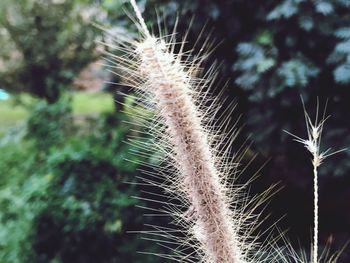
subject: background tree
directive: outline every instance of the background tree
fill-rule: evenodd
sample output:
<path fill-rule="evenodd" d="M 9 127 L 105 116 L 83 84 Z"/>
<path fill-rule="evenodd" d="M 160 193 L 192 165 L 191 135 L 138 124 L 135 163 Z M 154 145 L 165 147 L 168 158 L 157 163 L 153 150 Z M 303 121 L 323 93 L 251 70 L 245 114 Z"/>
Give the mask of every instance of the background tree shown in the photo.
<path fill-rule="evenodd" d="M 51 103 L 56 102 L 59 98 L 61 93 L 79 72 L 84 67 L 96 58 L 95 45 L 94 41 L 98 30 L 89 24 L 93 7 L 86 5 L 88 1 L 21 0 L 17 1 L 5 0 L 0 2 L 0 32 L 1 36 L 0 65 L 0 87 L 12 93 L 23 91 L 28 92 Z"/>

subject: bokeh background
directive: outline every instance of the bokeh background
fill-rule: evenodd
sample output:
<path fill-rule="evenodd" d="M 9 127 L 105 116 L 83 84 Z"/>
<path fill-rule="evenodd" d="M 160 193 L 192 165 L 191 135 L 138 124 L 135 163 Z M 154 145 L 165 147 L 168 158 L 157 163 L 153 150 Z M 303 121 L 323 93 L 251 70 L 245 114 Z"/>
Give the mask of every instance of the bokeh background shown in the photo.
<path fill-rule="evenodd" d="M 130 90 L 123 86 L 106 84 L 105 80 L 118 83 L 119 79 L 103 66 L 102 51 L 117 52 L 98 43 L 111 39 L 90 22 L 94 22 L 108 29 L 116 39 L 135 33 L 135 27 L 123 11 L 130 9 L 124 0 L 1 0 L 0 6 L 0 263 L 51 262 L 100 262 L 165 262 L 167 260 L 135 252 L 142 251 L 164 252 L 162 248 L 127 231 L 142 230 L 145 223 L 159 222 L 159 218 L 143 217 L 143 211 L 137 207 L 148 204 L 130 197 L 142 195 L 143 188 L 137 184 L 142 162 L 155 162 L 132 154 L 133 146 L 126 143 L 128 136 L 141 136 L 140 131 L 129 122 L 138 110 Z M 238 105 L 235 115 L 241 115 L 240 124 L 243 128 L 237 146 L 250 136 L 252 147 L 243 162 L 258 154 L 249 172 L 253 173 L 266 163 L 251 188 L 252 194 L 261 192 L 272 184 L 278 183 L 283 187 L 270 202 L 267 210 L 271 215 L 262 227 L 266 228 L 278 221 L 277 226 L 283 230 L 288 230 L 287 236 L 296 247 L 309 249 L 312 219 L 312 169 L 309 156 L 303 146 L 294 142 L 283 130 L 306 137 L 300 94 L 311 114 L 315 113 L 317 97 L 322 105 L 328 100 L 327 112 L 331 117 L 326 124 L 323 137 L 324 148 L 341 149 L 350 145 L 350 1 L 346 0 L 209 0 L 167 1 L 143 0 L 139 2 L 150 27 L 157 31 L 157 21 L 171 29 L 177 16 L 179 37 L 190 29 L 187 48 L 191 48 L 205 24 L 206 33 L 219 44 L 206 64 L 221 62 L 220 77 L 229 82 L 227 86 L 219 86 L 214 93 L 222 91 L 227 99 L 223 107 L 235 100 Z M 320 170 L 320 241 L 322 245 L 328 244 L 332 251 L 342 248 L 350 236 L 350 149 L 327 160 Z M 348 246 L 338 262 L 350 263 L 350 251 Z M 194 16 L 193 25 L 188 30 L 188 25 Z M 248 172 L 242 180 L 250 178 Z"/>

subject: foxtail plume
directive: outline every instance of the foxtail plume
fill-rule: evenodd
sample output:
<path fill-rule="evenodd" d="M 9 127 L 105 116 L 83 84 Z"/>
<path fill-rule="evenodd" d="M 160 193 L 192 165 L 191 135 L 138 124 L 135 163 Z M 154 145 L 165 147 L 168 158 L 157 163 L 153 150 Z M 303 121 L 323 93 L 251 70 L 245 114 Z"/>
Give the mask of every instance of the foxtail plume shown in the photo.
<path fill-rule="evenodd" d="M 209 140 L 207 132 L 203 126 L 201 118 L 193 99 L 193 85 L 191 77 L 186 71 L 180 60 L 166 49 L 165 43 L 151 35 L 147 29 L 134 0 L 131 1 L 146 37 L 143 42 L 138 44 L 137 51 L 140 58 L 140 69 L 146 80 L 142 88 L 154 95 L 155 104 L 166 128 L 169 141 L 173 146 L 175 162 L 179 172 L 178 182 L 182 182 L 178 185 L 190 204 L 191 216 L 193 223 L 192 229 L 194 237 L 200 242 L 205 262 L 230 263 L 243 263 L 243 254 L 239 245 L 235 226 L 227 197 L 227 189 L 222 183 L 222 177 L 216 165 L 212 150 L 209 145 Z"/>
<path fill-rule="evenodd" d="M 142 178 L 144 183 L 153 186 L 161 185 L 164 189 L 164 193 L 173 199 L 180 200 L 182 207 L 169 204 L 160 212 L 169 214 L 177 225 L 186 229 L 184 237 L 180 237 L 168 228 L 153 226 L 153 230 L 146 233 L 165 247 L 169 247 L 169 243 L 177 246 L 171 254 L 159 256 L 181 262 L 234 263 L 265 262 L 275 262 L 262 251 L 257 252 L 256 239 L 251 235 L 257 226 L 255 217 L 251 211 L 267 199 L 270 188 L 259 197 L 247 199 L 246 184 L 228 183 L 239 172 L 239 164 L 244 150 L 237 154 L 233 162 L 229 156 L 231 144 L 237 133 L 231 129 L 219 135 L 218 130 L 225 130 L 223 126 L 218 127 L 215 119 L 220 108 L 218 102 L 208 96 L 207 88 L 215 82 L 214 65 L 203 78 L 196 76 L 205 57 L 201 54 L 194 56 L 184 51 L 185 40 L 179 47 L 178 51 L 175 55 L 175 33 L 161 37 L 157 37 L 150 33 L 135 0 L 130 0 L 138 21 L 136 23 L 142 36 L 139 40 L 120 41 L 115 48 L 123 52 L 122 57 L 110 54 L 107 60 L 127 84 L 136 90 L 139 104 L 156 112 L 156 116 L 149 125 L 144 119 L 139 121 L 140 125 L 145 125 L 148 133 L 152 133 L 157 140 L 156 146 L 158 151 L 163 153 L 167 161 L 164 165 L 157 166 L 158 174 L 146 172 L 151 178 Z M 149 151 L 149 145 L 140 143 L 143 153 Z M 161 183 L 156 179 L 165 174 L 167 183 Z M 223 137 L 228 134 L 233 134 L 232 140 Z M 190 246 L 193 251 L 189 252 L 182 247 Z M 226 144 L 226 151 L 222 150 L 222 144 Z"/>

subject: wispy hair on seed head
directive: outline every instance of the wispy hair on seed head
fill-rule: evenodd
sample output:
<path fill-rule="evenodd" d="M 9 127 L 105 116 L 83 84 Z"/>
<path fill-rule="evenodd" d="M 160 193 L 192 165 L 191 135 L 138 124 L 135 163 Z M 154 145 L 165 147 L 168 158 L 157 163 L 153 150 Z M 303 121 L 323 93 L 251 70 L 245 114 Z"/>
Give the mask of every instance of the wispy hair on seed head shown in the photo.
<path fill-rule="evenodd" d="M 134 142 L 137 150 L 135 154 L 146 156 L 157 154 L 159 161 L 154 163 L 142 163 L 146 168 L 139 184 L 147 185 L 149 190 L 145 191 L 143 197 L 137 197 L 152 205 L 145 208 L 150 216 L 162 216 L 171 218 L 168 226 L 149 226 L 150 230 L 143 232 L 145 238 L 156 242 L 162 247 L 171 250 L 166 254 L 156 254 L 163 258 L 180 262 L 251 263 L 256 262 L 279 262 L 268 251 L 270 246 L 258 243 L 258 237 L 252 235 L 259 226 L 254 210 L 269 198 L 270 188 L 259 196 L 247 197 L 247 184 L 241 184 L 236 178 L 246 169 L 239 164 L 247 150 L 244 145 L 232 156 L 232 145 L 240 129 L 228 125 L 233 107 L 222 110 L 219 98 L 212 96 L 210 91 L 217 83 L 216 65 L 210 66 L 207 72 L 199 76 L 207 55 L 204 51 L 211 42 L 207 39 L 198 40 L 196 44 L 201 45 L 201 54 L 192 54 L 191 50 L 185 50 L 186 38 L 179 42 L 175 30 L 171 33 L 162 34 L 158 37 L 150 33 L 135 0 L 130 1 L 137 19 L 136 23 L 141 32 L 141 38 L 125 41 L 117 38 L 113 46 L 121 55 L 107 54 L 106 60 L 113 72 L 119 76 L 125 84 L 134 88 L 137 105 L 154 114 L 152 119 L 145 115 L 134 116 L 136 124 L 143 128 L 145 133 L 152 136 L 153 141 L 140 139 Z"/>

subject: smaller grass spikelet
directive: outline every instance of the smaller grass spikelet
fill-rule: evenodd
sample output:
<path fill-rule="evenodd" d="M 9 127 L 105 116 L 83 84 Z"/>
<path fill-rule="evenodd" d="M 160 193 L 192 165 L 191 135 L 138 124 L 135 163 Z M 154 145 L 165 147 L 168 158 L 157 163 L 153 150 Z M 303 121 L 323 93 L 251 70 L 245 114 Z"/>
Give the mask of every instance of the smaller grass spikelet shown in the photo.
<path fill-rule="evenodd" d="M 313 173 L 314 201 L 314 213 L 313 234 L 311 254 L 311 259 L 307 261 L 306 255 L 303 255 L 303 257 L 299 257 L 300 262 L 308 262 L 317 263 L 321 262 L 330 263 L 336 263 L 341 253 L 337 253 L 333 255 L 330 254 L 328 249 L 326 248 L 320 256 L 318 255 L 319 239 L 318 235 L 319 227 L 319 207 L 318 172 L 318 168 L 323 162 L 326 158 L 345 150 L 347 149 L 343 149 L 336 151 L 332 152 L 330 147 L 326 151 L 321 151 L 321 145 L 322 133 L 324 125 L 328 117 L 325 116 L 327 106 L 327 102 L 324 108 L 323 114 L 321 118 L 319 116 L 319 102 L 317 99 L 316 116 L 314 122 L 311 119 L 305 108 L 305 104 L 302 98 L 302 102 L 304 111 L 305 121 L 307 132 L 307 138 L 303 139 L 287 131 L 284 131 L 294 137 L 294 140 L 304 145 L 305 147 L 310 153 L 312 157 Z M 292 253 L 295 255 L 297 253 Z M 290 247 L 290 251 L 292 250 Z"/>

